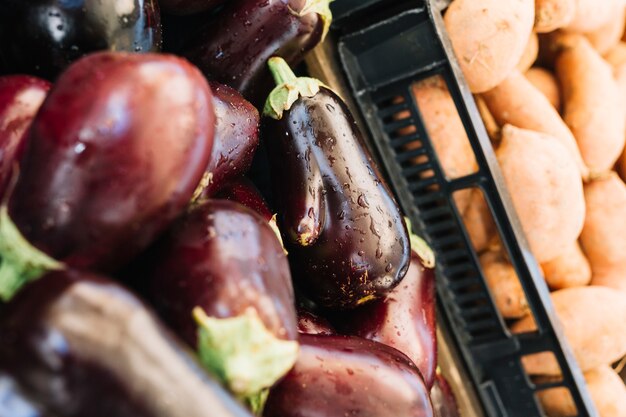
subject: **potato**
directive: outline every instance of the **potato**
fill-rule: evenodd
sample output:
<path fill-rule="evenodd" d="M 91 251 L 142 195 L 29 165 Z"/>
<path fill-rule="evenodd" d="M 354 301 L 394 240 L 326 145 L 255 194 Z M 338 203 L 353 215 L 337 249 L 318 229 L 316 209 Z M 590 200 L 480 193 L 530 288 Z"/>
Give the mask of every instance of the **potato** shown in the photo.
<path fill-rule="evenodd" d="M 588 285 L 591 280 L 591 268 L 588 261 L 582 251 L 578 242 L 574 242 L 560 255 L 556 258 L 541 265 L 543 269 L 546 282 L 551 289 L 555 290 L 572 287 L 583 286 Z"/>
<path fill-rule="evenodd" d="M 538 33 L 544 33 L 552 31 L 568 25 L 574 18 L 576 14 L 577 0 L 535 0 L 535 15 L 534 30 Z"/>
<path fill-rule="evenodd" d="M 626 62 L 626 42 L 620 41 L 615 45 L 604 55 L 604 59 L 614 68 L 614 72 L 618 68 L 623 66 Z"/>
<path fill-rule="evenodd" d="M 537 59 L 539 47 L 538 37 L 536 33 L 532 32 L 529 38 L 521 58 L 516 67 L 520 72 L 524 72 L 528 70 L 534 63 Z"/>
<path fill-rule="evenodd" d="M 626 386 L 619 375 L 609 366 L 605 365 L 589 371 L 584 374 L 588 389 L 592 400 L 598 412 L 600 417 L 626 417 Z M 554 417 L 565 417 L 578 415 L 576 407 L 568 393 L 566 388 L 552 388 L 538 393 L 538 397 L 547 415 Z"/>
<path fill-rule="evenodd" d="M 593 31 L 585 33 L 585 35 L 592 45 L 602 56 L 617 44 L 619 43 L 625 28 L 626 8 L 622 2 L 616 2 L 610 18 L 607 22 L 597 29 Z"/>
<path fill-rule="evenodd" d="M 473 189 L 471 195 L 470 202 L 463 215 L 463 220 L 468 234 L 477 253 L 481 253 L 487 249 L 497 235 L 497 229 L 488 206 L 481 190 L 477 189 Z"/>
<path fill-rule="evenodd" d="M 616 9 L 616 5 L 621 4 L 623 0 L 577 0 L 576 12 L 572 21 L 564 27 L 569 31 L 582 32 L 590 32 L 599 29 L 611 19 L 612 15 Z"/>
<path fill-rule="evenodd" d="M 588 184 L 584 188 L 587 211 L 583 229 L 580 238 L 581 245 L 590 263 L 592 271 L 592 284 L 597 285 L 603 285 L 619 289 L 626 289 L 626 184 L 614 173 L 610 173 L 604 178 L 595 180 Z"/>
<path fill-rule="evenodd" d="M 622 331 L 623 324 L 626 320 L 626 299 L 622 292 L 609 288 L 597 286 L 588 286 L 563 289 L 551 293 L 552 301 L 567 340 L 581 369 L 587 371 L 609 364 L 619 359 L 626 354 L 626 332 Z M 523 357 L 522 361 L 527 372 L 534 375 L 560 375 L 560 369 L 552 353 L 543 352 Z M 536 330 L 536 325 L 532 316 L 528 316 L 513 324 L 511 330 L 515 333 L 529 332 Z"/>
<path fill-rule="evenodd" d="M 534 21 L 534 0 L 454 0 L 443 18 L 455 53 L 472 93 L 478 93 L 486 91 L 498 85 L 520 61 L 531 33 Z"/>
<path fill-rule="evenodd" d="M 563 144 L 554 137 L 536 132 L 505 125 L 502 131 L 502 142 L 496 153 L 508 190 L 533 254 L 540 263 L 554 259 L 565 251 L 576 240 L 582 228 L 585 215 L 585 205 L 582 182 L 575 162 Z"/>
<path fill-rule="evenodd" d="M 592 176 L 599 175 L 611 169 L 621 154 L 625 141 L 626 113 L 623 109 L 619 86 L 613 77 L 612 69 L 592 47 L 588 40 L 582 36 L 569 34 L 560 38 L 562 49 L 556 60 L 556 73 L 561 85 L 563 98 L 563 119 L 570 128 L 576 139 L 583 158 Z"/>
<path fill-rule="evenodd" d="M 517 127 L 547 134 L 559 140 L 567 149 L 578 166 L 581 176 L 586 177 L 588 173 L 577 146 L 576 141 L 570 130 L 544 95 L 539 91 L 518 71 L 513 71 L 504 81 L 495 88 L 483 94 L 481 94 L 491 113 L 500 125 L 509 124 Z"/>
<path fill-rule="evenodd" d="M 500 314 L 507 319 L 524 317 L 530 310 L 522 286 L 513 267 L 500 251 L 489 251 L 480 256 L 480 264 L 486 278 L 487 284 L 490 290 Z"/>
<path fill-rule="evenodd" d="M 500 127 L 491 113 L 488 108 L 486 104 L 480 95 L 474 95 L 474 99 L 484 125 L 488 135 L 494 145 L 498 143 L 500 139 Z"/>
<path fill-rule="evenodd" d="M 545 96 L 553 107 L 559 112 L 561 107 L 561 102 L 559 86 L 555 76 L 549 71 L 540 67 L 532 67 L 525 74 L 526 79 L 539 91 Z"/>

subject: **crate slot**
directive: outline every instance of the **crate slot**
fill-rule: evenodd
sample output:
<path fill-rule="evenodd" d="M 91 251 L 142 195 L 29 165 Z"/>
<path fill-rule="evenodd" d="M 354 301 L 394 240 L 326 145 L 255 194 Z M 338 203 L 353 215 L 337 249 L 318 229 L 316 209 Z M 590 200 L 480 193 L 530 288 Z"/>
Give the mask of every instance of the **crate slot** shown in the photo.
<path fill-rule="evenodd" d="M 402 152 L 396 153 L 396 160 L 400 163 L 402 163 L 418 157 L 423 155 L 427 152 L 426 148 L 422 147 L 418 147 L 420 148 L 410 149 L 412 150 L 406 150 Z"/>
<path fill-rule="evenodd" d="M 413 148 L 414 149 L 419 149 L 423 151 L 420 155 L 425 154 L 427 150 L 423 146 L 420 140 L 419 135 L 415 134 L 408 135 L 401 135 L 390 139 L 390 143 L 393 148 L 398 150 L 399 153 L 404 151 L 406 146 L 417 142 L 420 145 Z"/>
<path fill-rule="evenodd" d="M 403 174 L 407 177 L 411 177 L 417 174 L 421 174 L 425 171 L 431 170 L 433 167 L 431 163 L 429 162 L 425 162 L 423 163 L 422 163 L 411 165 L 407 167 L 402 170 Z"/>

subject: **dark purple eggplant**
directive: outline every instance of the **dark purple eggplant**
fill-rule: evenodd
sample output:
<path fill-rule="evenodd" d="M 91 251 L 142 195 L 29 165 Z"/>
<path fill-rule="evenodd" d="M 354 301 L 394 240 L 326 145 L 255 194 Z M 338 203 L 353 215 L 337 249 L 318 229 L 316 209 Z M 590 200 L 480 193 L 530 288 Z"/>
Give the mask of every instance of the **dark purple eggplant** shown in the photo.
<path fill-rule="evenodd" d="M 300 333 L 316 335 L 316 334 L 327 335 L 332 335 L 336 333 L 331 324 L 327 320 L 320 316 L 299 307 L 297 311 L 298 315 L 298 332 Z"/>
<path fill-rule="evenodd" d="M 215 197 L 219 199 L 224 199 L 236 202 L 245 206 L 253 210 L 267 221 L 271 221 L 274 215 L 261 194 L 254 184 L 248 179 L 244 177 L 241 177 L 225 186 Z"/>
<path fill-rule="evenodd" d="M 46 96 L 50 88 L 50 82 L 34 77 L 17 75 L 0 77 L 0 196 L 3 196 L 14 166 L 21 156 L 24 146 L 27 131 Z"/>
<path fill-rule="evenodd" d="M 89 0 L 1 0 L 0 5 L 0 53 L 8 70 L 13 73 L 26 73 L 53 79 L 72 62 L 91 52 L 102 50 L 137 52 L 158 52 L 161 46 L 161 34 L 160 17 L 157 0 L 137 0 L 115 1 Z"/>
<path fill-rule="evenodd" d="M 336 315 L 335 325 L 344 333 L 354 335 L 373 340 L 393 347 L 405 354 L 416 364 L 422 375 L 428 390 L 433 386 L 437 364 L 437 347 L 435 310 L 436 304 L 435 291 L 434 254 L 423 241 L 416 236 L 411 236 L 413 250 L 409 269 L 401 284 L 383 298 L 349 311 L 341 312 Z"/>
<path fill-rule="evenodd" d="M 280 383 L 271 389 L 263 415 L 265 417 L 327 417 L 344 416 L 377 417 L 389 416 L 400 417 L 433 417 L 433 412 L 427 390 L 415 365 L 403 354 L 390 347 L 371 341 L 354 337 L 302 334 L 301 339 L 301 350 L 295 366 Z"/>
<path fill-rule="evenodd" d="M 283 57 L 290 65 L 295 65 L 303 59 L 304 55 L 323 40 L 332 19 L 329 6 L 330 0 L 230 0 L 216 16 L 184 50 L 184 54 L 203 71 L 208 78 L 228 85 L 240 91 L 246 99 L 259 107 L 272 88 L 271 83 L 272 79 L 266 64 L 268 59 L 275 55 Z"/>
<path fill-rule="evenodd" d="M 82 59 L 70 67 L 56 83 L 32 124 L 21 164 L 20 174 L 8 202 L 0 211 L 0 298 L 8 299 L 25 282 L 41 276 L 46 270 L 54 270 L 69 266 L 108 272 L 118 269 L 152 242 L 186 207 L 203 175 L 211 152 L 215 122 L 210 88 L 200 72 L 186 61 L 173 56 L 151 54 L 97 53 Z"/>
<path fill-rule="evenodd" d="M 88 273 L 66 270 L 51 272 L 29 285 L 12 300 L 0 318 L 0 371 L 12 376 L 19 384 L 25 395 L 44 406 L 53 413 L 65 417 L 206 417 L 249 417 L 248 413 L 215 382 L 208 377 L 182 344 L 165 329 L 148 309 L 137 298 L 124 288 L 105 278 Z"/>
<path fill-rule="evenodd" d="M 297 322 L 288 261 L 274 232 L 262 217 L 240 204 L 224 200 L 209 200 L 194 207 L 161 238 L 146 261 L 151 297 L 160 314 L 191 346 L 196 347 L 204 365 L 239 397 L 248 399 L 271 385 L 291 368 L 297 356 Z"/>
<path fill-rule="evenodd" d="M 408 269 L 410 257 L 409 239 L 402 215 L 363 143 L 361 134 L 345 103 L 333 92 L 316 80 L 308 78 L 296 78 L 284 60 L 272 57 L 270 64 L 278 86 L 270 95 L 266 104 L 263 131 L 271 162 L 271 175 L 277 201 L 279 223 L 295 272 L 294 281 L 312 300 L 324 307 L 351 308 L 385 295 L 401 281 Z"/>
<path fill-rule="evenodd" d="M 45 409 L 42 405 L 35 402 L 24 394 L 22 389 L 14 378 L 7 374 L 0 372 L 0 417 L 55 417 Z"/>
<path fill-rule="evenodd" d="M 208 11 L 226 2 L 228 0 L 160 0 L 160 5 L 163 11 L 176 15 L 185 15 Z"/>
<path fill-rule="evenodd" d="M 460 412 L 454 395 L 450 386 L 444 377 L 438 373 L 435 378 L 430 394 L 430 396 L 433 407 L 435 417 L 460 417 Z"/>
<path fill-rule="evenodd" d="M 211 157 L 207 169 L 206 181 L 200 195 L 201 198 L 209 198 L 229 183 L 246 173 L 250 168 L 256 150 L 259 144 L 259 114 L 256 108 L 242 97 L 235 89 L 211 81 L 211 86 L 216 119 L 216 125 L 214 143 Z"/>

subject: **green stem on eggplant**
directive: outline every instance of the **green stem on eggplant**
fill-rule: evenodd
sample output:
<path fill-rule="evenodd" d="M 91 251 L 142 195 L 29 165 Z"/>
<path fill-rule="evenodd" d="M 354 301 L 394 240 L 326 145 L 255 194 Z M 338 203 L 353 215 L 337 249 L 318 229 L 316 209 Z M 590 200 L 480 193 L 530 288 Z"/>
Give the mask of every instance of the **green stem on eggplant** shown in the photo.
<path fill-rule="evenodd" d="M 405 221 L 410 240 L 411 250 L 419 255 L 424 266 L 428 268 L 434 268 L 436 264 L 436 260 L 434 252 L 432 249 L 424 239 L 413 233 L 412 228 L 411 222 L 408 217 L 405 217 Z"/>

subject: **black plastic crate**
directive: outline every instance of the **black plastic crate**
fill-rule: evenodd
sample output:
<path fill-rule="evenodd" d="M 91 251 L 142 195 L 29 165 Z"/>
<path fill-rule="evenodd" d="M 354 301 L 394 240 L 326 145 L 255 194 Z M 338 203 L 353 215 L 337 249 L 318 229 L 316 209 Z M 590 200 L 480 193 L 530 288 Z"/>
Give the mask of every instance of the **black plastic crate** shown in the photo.
<path fill-rule="evenodd" d="M 427 238 L 437 255 L 438 265 L 437 289 L 440 314 L 461 358 L 465 373 L 470 377 L 485 414 L 489 416 L 533 417 L 544 415 L 535 395 L 539 390 L 559 386 L 568 388 L 581 416 L 598 416 L 585 387 L 583 376 L 562 334 L 550 300 L 548 289 L 525 239 L 504 183 L 490 142 L 472 96 L 459 69 L 442 21 L 443 0 L 337 0 L 332 4 L 334 20 L 331 36 L 335 58 L 347 80 L 348 88 L 364 122 L 368 144 L 373 150 L 403 210 L 418 231 Z M 495 306 L 464 224 L 452 198 L 454 191 L 480 187 L 491 210 L 503 243 L 524 289 L 528 303 L 537 323 L 538 331 L 531 334 L 512 335 Z M 411 84 L 434 75 L 444 78 L 472 146 L 478 166 L 478 172 L 451 180 L 445 175 L 428 135 L 418 107 L 411 93 Z M 524 371 L 520 361 L 523 356 L 546 351 L 552 352 L 563 370 L 562 382 L 536 386 Z M 416 128 L 414 133 L 398 137 L 390 133 L 409 126 Z M 390 116 L 402 111 L 410 112 L 410 118 L 397 120 Z M 422 144 L 419 148 L 407 152 L 406 145 L 412 142 Z M 405 163 L 419 155 L 424 161 L 416 165 Z"/>

